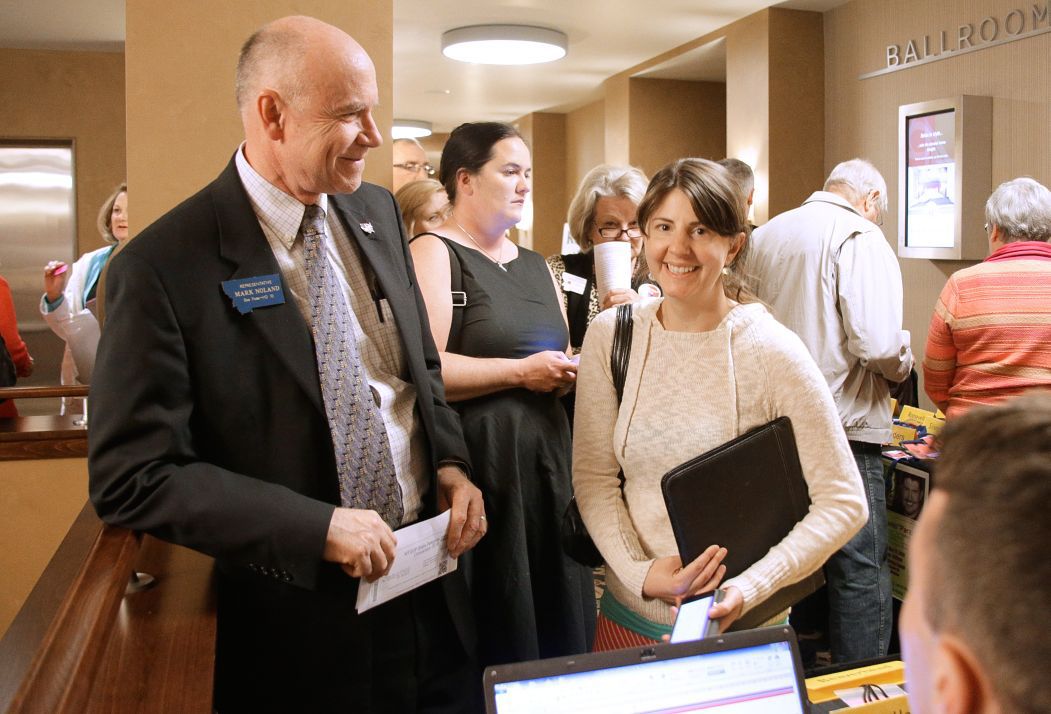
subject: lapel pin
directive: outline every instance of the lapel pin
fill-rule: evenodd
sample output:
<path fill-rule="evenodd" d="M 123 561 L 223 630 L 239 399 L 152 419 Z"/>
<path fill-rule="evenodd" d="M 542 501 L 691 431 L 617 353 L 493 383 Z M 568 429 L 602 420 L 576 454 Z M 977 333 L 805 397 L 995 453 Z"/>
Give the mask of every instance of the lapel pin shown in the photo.
<path fill-rule="evenodd" d="M 372 223 L 368 221 L 359 224 L 361 230 L 365 233 L 371 235 L 374 233 L 374 229 Z"/>

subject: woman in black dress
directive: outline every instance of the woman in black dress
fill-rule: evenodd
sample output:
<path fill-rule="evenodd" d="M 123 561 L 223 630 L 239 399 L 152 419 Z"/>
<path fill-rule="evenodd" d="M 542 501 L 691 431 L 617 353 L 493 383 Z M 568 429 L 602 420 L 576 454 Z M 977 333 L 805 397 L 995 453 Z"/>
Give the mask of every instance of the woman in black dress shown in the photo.
<path fill-rule="evenodd" d="M 480 634 L 479 660 L 483 665 L 586 652 L 594 633 L 595 605 L 591 571 L 565 557 L 559 544 L 560 520 L 571 495 L 569 424 L 557 397 L 575 384 L 576 362 L 567 355 L 569 337 L 564 312 L 551 274 L 541 255 L 516 245 L 505 234 L 520 219 L 531 176 L 530 151 L 515 129 L 505 124 L 483 122 L 461 125 L 452 133 L 443 153 L 439 175 L 453 207 L 449 220 L 434 232 L 417 235 L 410 246 L 434 337 L 441 354 L 447 397 L 459 410 L 472 459 L 473 479 L 485 495 L 489 531 L 473 552 L 468 573 Z"/>

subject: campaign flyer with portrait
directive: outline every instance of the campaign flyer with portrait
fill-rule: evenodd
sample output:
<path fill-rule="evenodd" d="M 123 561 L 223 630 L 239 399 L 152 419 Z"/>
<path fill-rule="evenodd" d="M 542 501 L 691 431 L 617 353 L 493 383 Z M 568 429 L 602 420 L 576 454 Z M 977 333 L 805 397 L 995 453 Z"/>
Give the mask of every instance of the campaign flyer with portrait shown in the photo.
<path fill-rule="evenodd" d="M 891 572 L 893 596 L 899 600 L 904 599 L 908 581 L 907 572 L 907 553 L 909 540 L 916 525 L 916 521 L 928 497 L 930 480 L 928 472 L 896 462 L 892 470 L 891 490 L 888 496 L 888 560 Z"/>

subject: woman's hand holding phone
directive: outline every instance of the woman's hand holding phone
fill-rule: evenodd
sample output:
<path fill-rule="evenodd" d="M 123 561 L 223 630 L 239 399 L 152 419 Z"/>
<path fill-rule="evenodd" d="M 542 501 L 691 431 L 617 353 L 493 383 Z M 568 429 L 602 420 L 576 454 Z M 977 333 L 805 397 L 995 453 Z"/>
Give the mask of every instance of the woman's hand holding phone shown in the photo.
<path fill-rule="evenodd" d="M 733 622 L 741 616 L 743 609 L 743 595 L 737 587 L 731 585 L 725 589 L 722 600 L 714 605 L 709 613 L 710 619 L 719 621 L 719 634 L 725 632 Z"/>
<path fill-rule="evenodd" d="M 724 593 L 720 590 L 706 592 L 684 599 L 678 607 L 673 608 L 676 617 L 671 636 L 665 640 L 674 643 L 693 641 L 717 634 L 720 624 L 710 618 L 711 608 L 722 599 Z"/>

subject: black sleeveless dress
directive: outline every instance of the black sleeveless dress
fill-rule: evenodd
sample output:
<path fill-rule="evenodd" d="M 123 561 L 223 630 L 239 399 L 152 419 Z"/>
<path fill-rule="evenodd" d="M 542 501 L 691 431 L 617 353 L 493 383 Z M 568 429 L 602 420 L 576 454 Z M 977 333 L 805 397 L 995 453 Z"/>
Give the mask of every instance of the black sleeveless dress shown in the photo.
<path fill-rule="evenodd" d="M 568 420 L 554 393 L 537 393 L 524 389 L 511 389 L 454 404 L 462 418 L 463 429 L 472 460 L 474 481 L 484 494 L 489 529 L 466 565 L 479 631 L 479 664 L 486 665 L 587 652 L 593 639 L 596 613 L 592 572 L 563 555 L 559 538 L 561 517 L 571 497 L 571 444 Z M 539 254 L 520 247 L 517 259 L 505 264 L 506 273 L 480 252 L 448 240 L 455 291 L 457 261 L 467 305 L 456 307 L 448 351 L 484 358 L 522 358 L 544 350 L 565 350 L 569 337 L 547 265 Z"/>

